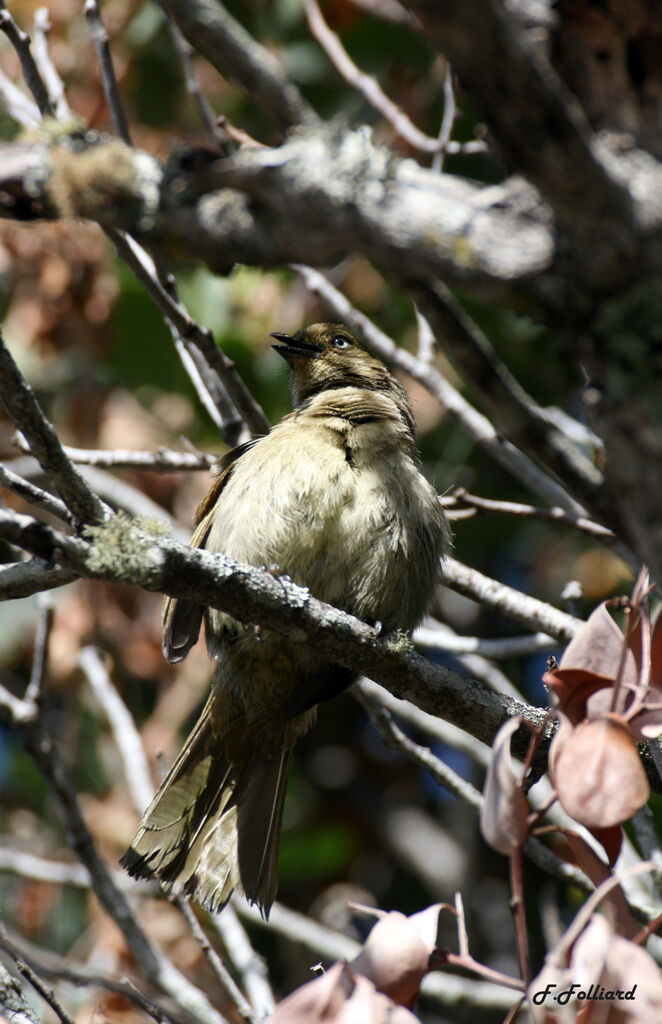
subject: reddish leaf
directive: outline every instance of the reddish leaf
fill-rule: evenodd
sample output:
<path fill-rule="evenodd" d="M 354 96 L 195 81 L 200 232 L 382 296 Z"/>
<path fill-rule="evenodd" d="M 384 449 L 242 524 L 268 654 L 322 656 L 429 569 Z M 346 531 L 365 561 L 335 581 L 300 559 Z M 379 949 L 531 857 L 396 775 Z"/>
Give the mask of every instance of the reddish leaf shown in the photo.
<path fill-rule="evenodd" d="M 607 855 L 610 867 L 613 867 L 618 859 L 621 849 L 624 835 L 622 827 L 618 825 L 605 828 L 590 828 L 591 833 L 602 846 Z"/>
<path fill-rule="evenodd" d="M 606 828 L 627 821 L 647 800 L 650 792 L 647 779 L 628 728 L 617 715 L 605 715 L 600 718 L 580 723 L 562 747 L 550 766 L 562 806 L 571 817 L 589 827 Z"/>
<path fill-rule="evenodd" d="M 586 707 L 588 699 L 599 690 L 611 691 L 615 680 L 611 677 L 598 675 L 583 669 L 558 669 L 552 672 L 544 673 L 543 682 L 552 689 L 557 698 L 559 709 L 565 713 L 574 726 L 587 717 Z"/>
<path fill-rule="evenodd" d="M 623 650 L 624 636 L 607 610 L 604 601 L 592 613 L 581 630 L 572 640 L 564 652 L 560 662 L 560 669 L 576 668 L 583 669 L 595 675 L 604 676 L 615 679 Z M 628 650 L 621 681 L 636 684 L 638 680 L 637 665 L 632 652 Z"/>
<path fill-rule="evenodd" d="M 562 835 L 570 846 L 578 864 L 597 888 L 604 881 L 612 875 L 611 871 L 586 841 L 574 830 L 558 826 L 550 826 L 536 830 L 536 835 L 554 833 Z M 632 916 L 624 892 L 619 884 L 605 895 L 602 904 L 612 924 L 622 934 L 632 938 L 638 933 L 639 926 Z M 590 830 L 600 841 L 599 836 L 605 836 L 606 841 L 612 844 L 617 832 L 619 836 L 619 850 L 623 834 L 619 825 L 609 829 Z M 564 852 L 557 850 L 562 856 Z"/>
<path fill-rule="evenodd" d="M 520 724 L 520 718 L 512 718 L 503 724 L 496 735 L 493 746 L 491 763 L 488 767 L 480 818 L 480 826 L 483 837 L 493 848 L 506 855 L 512 854 L 523 842 L 527 834 L 528 806 L 520 785 L 513 772 L 510 750 L 510 741 Z"/>

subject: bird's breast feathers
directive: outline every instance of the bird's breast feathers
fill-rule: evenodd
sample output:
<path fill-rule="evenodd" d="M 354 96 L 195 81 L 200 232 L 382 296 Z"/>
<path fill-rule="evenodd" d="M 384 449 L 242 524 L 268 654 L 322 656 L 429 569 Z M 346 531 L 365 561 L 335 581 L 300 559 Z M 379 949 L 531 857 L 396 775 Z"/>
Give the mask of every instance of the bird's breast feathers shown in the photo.
<path fill-rule="evenodd" d="M 338 408 L 329 408 L 326 415 L 292 414 L 240 457 L 218 499 L 206 547 L 240 561 L 256 565 L 275 566 L 322 600 L 338 604 L 357 615 L 408 627 L 424 612 L 418 605 L 429 598 L 430 581 L 436 572 L 444 536 L 444 522 L 436 494 L 419 470 L 410 443 L 403 443 L 403 427 L 398 417 L 376 418 L 367 407 L 350 419 L 339 414 Z"/>

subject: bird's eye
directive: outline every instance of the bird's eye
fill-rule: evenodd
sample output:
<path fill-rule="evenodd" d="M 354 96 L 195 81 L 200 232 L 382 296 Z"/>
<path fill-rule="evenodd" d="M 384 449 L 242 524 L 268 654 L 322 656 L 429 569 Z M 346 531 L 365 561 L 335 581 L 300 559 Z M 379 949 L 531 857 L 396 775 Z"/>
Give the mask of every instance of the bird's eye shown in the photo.
<path fill-rule="evenodd" d="M 335 336 L 332 340 L 331 344 L 334 348 L 342 350 L 346 349 L 350 347 L 351 343 L 346 337 L 342 336 Z"/>

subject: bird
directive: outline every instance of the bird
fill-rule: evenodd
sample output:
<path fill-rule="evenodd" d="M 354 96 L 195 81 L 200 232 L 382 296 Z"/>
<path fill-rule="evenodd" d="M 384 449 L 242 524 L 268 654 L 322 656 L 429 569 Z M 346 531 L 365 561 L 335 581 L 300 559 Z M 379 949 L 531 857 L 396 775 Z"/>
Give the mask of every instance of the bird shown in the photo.
<path fill-rule="evenodd" d="M 264 436 L 246 442 L 222 457 L 211 489 L 197 510 L 191 545 L 287 576 L 319 599 L 379 627 L 384 634 L 415 628 L 427 611 L 450 540 L 449 529 L 436 492 L 421 471 L 413 414 L 405 389 L 380 360 L 366 350 L 342 323 L 316 323 L 291 335 L 274 331 L 275 349 L 289 364 L 293 410 Z M 348 688 L 358 674 L 332 661 L 310 640 L 293 638 L 238 620 L 229 612 L 170 597 L 164 603 L 163 650 L 168 662 L 180 662 L 197 641 L 204 618 L 208 653 L 217 662 L 205 708 L 147 810 L 121 862 L 133 877 L 157 877 L 167 892 L 194 899 L 209 911 L 219 911 L 237 889 L 267 917 L 276 895 L 279 839 L 288 773 L 296 740 L 313 726 L 318 705 Z"/>

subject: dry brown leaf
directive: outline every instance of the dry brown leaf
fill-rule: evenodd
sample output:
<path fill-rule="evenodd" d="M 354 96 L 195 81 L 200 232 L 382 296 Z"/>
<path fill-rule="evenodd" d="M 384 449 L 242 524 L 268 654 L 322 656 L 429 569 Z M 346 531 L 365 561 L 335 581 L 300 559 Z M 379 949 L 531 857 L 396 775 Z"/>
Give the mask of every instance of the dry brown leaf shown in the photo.
<path fill-rule="evenodd" d="M 378 991 L 368 978 L 356 974 L 348 964 L 336 963 L 325 974 L 302 986 L 280 1003 L 268 1020 L 269 1024 L 415 1024 L 416 1018 L 407 1010 L 400 1006 L 395 1006 L 390 999 Z"/>
<path fill-rule="evenodd" d="M 590 615 L 584 626 L 572 640 L 562 655 L 559 668 L 564 669 L 577 668 L 586 670 L 596 675 L 616 678 L 624 642 L 623 634 L 607 610 L 604 601 Z M 632 651 L 628 650 L 621 680 L 635 685 L 638 681 L 638 674 L 636 662 Z"/>
<path fill-rule="evenodd" d="M 554 782 L 561 804 L 570 816 L 590 828 L 606 828 L 627 821 L 647 800 L 650 792 L 648 782 L 628 727 L 615 715 L 608 714 L 597 719 L 580 723 L 550 764 Z"/>
<path fill-rule="evenodd" d="M 592 984 L 598 990 L 603 987 L 606 991 L 623 992 L 632 992 L 632 998 L 618 998 L 604 1003 L 608 1008 L 608 1013 L 604 1020 L 604 1024 L 656 1024 L 662 1019 L 662 980 L 659 969 L 648 953 L 636 944 L 614 933 L 606 919 L 597 913 L 591 919 L 573 946 L 570 964 L 570 972 L 574 981 L 586 992 Z"/>
<path fill-rule="evenodd" d="M 527 834 L 528 805 L 520 784 L 513 772 L 510 750 L 511 738 L 520 726 L 520 719 L 516 717 L 505 722 L 498 731 L 493 744 L 492 757 L 487 771 L 480 817 L 481 832 L 486 842 L 501 853 L 511 855 L 523 842 Z"/>
<path fill-rule="evenodd" d="M 375 924 L 362 949 L 351 964 L 352 969 L 370 979 L 378 989 L 398 1004 L 410 1007 L 414 1005 L 422 980 L 429 968 L 430 958 L 436 947 L 436 935 L 439 910 L 438 905 L 410 918 L 396 911 L 389 913 Z"/>

